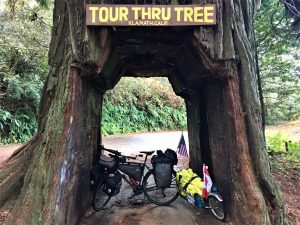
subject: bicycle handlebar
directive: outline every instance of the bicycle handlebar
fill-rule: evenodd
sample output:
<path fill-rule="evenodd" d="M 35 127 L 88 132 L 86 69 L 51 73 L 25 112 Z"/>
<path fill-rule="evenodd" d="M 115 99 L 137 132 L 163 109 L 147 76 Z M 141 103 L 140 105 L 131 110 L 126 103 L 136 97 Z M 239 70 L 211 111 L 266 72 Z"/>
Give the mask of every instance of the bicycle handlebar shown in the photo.
<path fill-rule="evenodd" d="M 115 157 L 115 156 L 123 158 L 134 159 L 134 160 L 137 159 L 138 156 L 141 157 L 144 155 L 139 155 L 141 154 L 134 156 L 136 157 L 126 156 L 122 155 L 119 151 L 111 149 L 108 149 L 106 148 L 102 145 L 100 145 L 99 148 L 100 150 L 104 150 L 109 152 L 113 154 L 113 155 L 110 154 L 111 157 Z"/>

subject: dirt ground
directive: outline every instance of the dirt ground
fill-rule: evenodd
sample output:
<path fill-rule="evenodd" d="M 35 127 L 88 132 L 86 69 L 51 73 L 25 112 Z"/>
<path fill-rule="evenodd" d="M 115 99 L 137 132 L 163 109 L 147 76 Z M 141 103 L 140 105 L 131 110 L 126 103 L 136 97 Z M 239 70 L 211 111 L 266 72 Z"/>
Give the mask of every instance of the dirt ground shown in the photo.
<path fill-rule="evenodd" d="M 275 126 L 267 126 L 266 129 L 266 133 L 267 135 L 271 135 L 276 133 L 278 132 L 282 132 L 288 134 L 291 139 L 300 141 L 300 120 L 295 121 L 284 124 Z"/>
<path fill-rule="evenodd" d="M 272 162 L 276 162 L 280 164 L 283 169 L 280 170 L 275 168 L 272 168 L 272 172 L 278 184 L 281 191 L 282 195 L 285 205 L 285 210 L 286 214 L 292 222 L 296 225 L 300 225 L 300 197 L 299 193 L 300 189 L 300 169 L 292 168 L 290 168 L 285 164 L 280 156 L 274 156 L 271 158 Z"/>
<path fill-rule="evenodd" d="M 19 147 L 22 145 L 20 144 L 12 144 L 8 145 L 0 145 L 0 166 L 13 152 L 14 151 Z"/>
<path fill-rule="evenodd" d="M 208 210 L 197 209 L 180 198 L 169 206 L 159 207 L 149 203 L 142 195 L 129 200 L 127 198 L 128 191 L 120 191 L 125 194 L 114 197 L 106 210 L 99 212 L 95 212 L 91 207 L 86 213 L 80 224 L 85 225 L 99 224 L 100 220 L 102 225 L 145 225 L 199 225 L 204 224 L 215 225 L 224 224 L 214 219 Z M 111 148 L 121 149 L 128 154 L 132 154 L 140 150 L 152 150 L 159 149 L 158 143 L 163 143 L 167 146 L 174 149 L 178 143 L 181 132 L 160 132 L 157 134 L 146 134 L 118 136 L 112 136 L 104 138 L 104 145 Z M 288 168 L 279 156 L 274 156 L 270 159 L 274 162 L 280 163 L 284 169 L 280 170 L 273 168 L 272 171 L 276 180 L 280 187 L 285 204 L 286 213 L 295 225 L 300 225 L 300 197 L 299 193 L 300 187 L 300 169 Z M 266 132 L 270 134 L 280 131 L 288 133 L 296 140 L 300 138 L 300 121 L 276 127 L 267 127 Z M 21 145 L 0 145 L 0 166 L 6 158 L 7 159 L 14 150 Z M 0 211 L 0 225 L 1 225 L 8 215 L 8 211 Z M 186 167 L 188 162 L 181 157 L 181 166 Z M 122 190 L 127 188 L 123 181 Z M 170 136 L 175 137 L 175 141 L 170 140 Z M 186 142 L 188 142 L 186 132 L 185 134 Z M 136 147 L 131 147 L 134 142 Z"/>
<path fill-rule="evenodd" d="M 96 212 L 91 209 L 87 214 L 81 221 L 80 225 L 91 225 L 98 224 L 101 220 L 101 225 L 170 225 L 200 225 L 204 224 L 209 225 L 221 225 L 225 223 L 219 221 L 213 218 L 209 211 L 204 209 L 197 209 L 182 199 L 178 198 L 175 202 L 168 206 L 156 206 L 147 202 L 138 204 L 135 200 L 131 203 L 124 205 L 114 205 L 103 211 Z"/>

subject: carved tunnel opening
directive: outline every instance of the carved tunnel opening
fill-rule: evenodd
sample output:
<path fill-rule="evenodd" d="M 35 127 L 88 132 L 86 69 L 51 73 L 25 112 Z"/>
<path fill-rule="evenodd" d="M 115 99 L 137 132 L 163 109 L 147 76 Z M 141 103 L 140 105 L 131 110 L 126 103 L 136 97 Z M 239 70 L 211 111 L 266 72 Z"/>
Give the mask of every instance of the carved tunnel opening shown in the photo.
<path fill-rule="evenodd" d="M 217 151 L 221 151 L 221 148 L 226 146 L 226 142 L 220 143 L 219 138 L 223 131 L 218 132 L 218 127 L 225 126 L 223 114 L 226 108 L 224 104 L 223 94 L 228 78 L 224 74 L 222 61 L 217 64 L 211 59 L 204 48 L 198 44 L 193 35 L 193 30 L 189 28 L 159 28 L 116 28 L 109 31 L 110 41 L 103 46 L 104 57 L 100 59 L 102 65 L 94 76 L 90 76 L 86 79 L 90 86 L 101 95 L 100 101 L 102 106 L 103 96 L 106 91 L 114 88 L 114 87 L 122 77 L 151 77 L 164 76 L 168 78 L 175 93 L 183 98 L 186 105 L 189 140 L 190 162 L 190 167 L 194 169 L 200 175 L 202 175 L 202 163 L 209 165 L 213 177 L 214 175 L 212 165 L 212 157 L 225 157 L 225 151 L 221 153 L 212 153 L 211 146 L 217 147 Z M 219 107 L 213 104 L 221 104 L 224 108 L 215 114 L 214 107 Z M 215 126 L 215 121 L 219 122 Z M 99 138 L 98 143 L 102 143 Z M 102 118 L 101 112 L 99 118 Z"/>
<path fill-rule="evenodd" d="M 114 137 L 126 133 L 144 133 L 144 135 L 140 134 L 139 137 L 146 141 L 145 146 L 148 150 L 159 149 L 165 149 L 169 148 L 176 149 L 180 136 L 180 131 L 187 131 L 187 126 L 186 109 L 184 99 L 174 93 L 173 89 L 167 77 L 133 77 L 123 76 L 114 88 L 105 92 L 103 100 L 101 122 L 101 136 L 114 135 L 110 138 L 116 140 L 116 143 L 110 141 L 104 142 L 105 146 L 110 144 L 118 146 L 118 139 Z M 177 133 L 171 132 L 178 138 L 173 139 L 173 142 L 169 141 L 169 147 L 165 141 L 169 140 L 152 141 L 152 147 L 147 145 L 146 132 L 155 132 L 160 130 L 173 131 L 177 130 Z M 132 152 L 128 145 L 131 144 L 126 142 L 123 146 L 128 152 Z M 137 146 L 130 146 L 135 148 L 137 152 L 139 150 Z M 139 151 L 144 150 L 142 145 Z M 139 145 L 140 141 L 134 143 Z M 103 140 L 111 140 L 109 138 Z M 149 139 L 152 137 L 150 134 Z"/>

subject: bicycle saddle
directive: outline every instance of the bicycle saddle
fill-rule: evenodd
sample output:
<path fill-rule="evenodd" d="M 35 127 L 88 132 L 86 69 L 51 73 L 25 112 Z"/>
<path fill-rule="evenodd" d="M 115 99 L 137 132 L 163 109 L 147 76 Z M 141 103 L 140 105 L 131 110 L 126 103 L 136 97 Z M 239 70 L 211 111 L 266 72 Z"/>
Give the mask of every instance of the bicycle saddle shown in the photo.
<path fill-rule="evenodd" d="M 139 152 L 147 155 L 151 155 L 156 151 L 148 151 L 150 152 L 146 151 L 141 151 Z"/>

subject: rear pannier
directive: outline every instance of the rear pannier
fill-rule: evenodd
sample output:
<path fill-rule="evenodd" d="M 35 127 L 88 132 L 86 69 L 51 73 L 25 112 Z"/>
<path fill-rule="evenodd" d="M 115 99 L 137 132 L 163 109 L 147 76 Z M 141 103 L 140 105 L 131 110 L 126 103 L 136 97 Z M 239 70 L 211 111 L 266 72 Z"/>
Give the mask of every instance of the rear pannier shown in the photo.
<path fill-rule="evenodd" d="M 153 156 L 151 160 L 153 167 L 154 174 L 156 185 L 159 188 L 167 188 L 171 186 L 172 174 L 173 169 L 173 165 L 172 160 L 165 156 L 165 154 L 160 151 L 158 151 L 158 155 Z"/>

